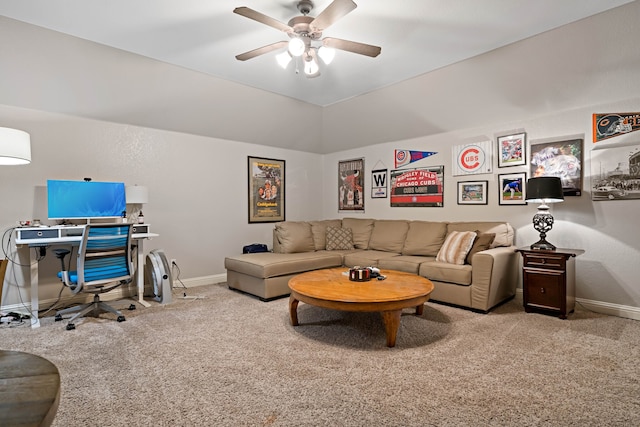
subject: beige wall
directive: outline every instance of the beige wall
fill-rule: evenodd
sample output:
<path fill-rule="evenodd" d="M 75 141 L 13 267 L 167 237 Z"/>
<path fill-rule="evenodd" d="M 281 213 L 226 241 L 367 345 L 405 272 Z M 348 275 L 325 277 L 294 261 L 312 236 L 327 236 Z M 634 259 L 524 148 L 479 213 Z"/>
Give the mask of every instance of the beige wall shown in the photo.
<path fill-rule="evenodd" d="M 168 258 L 177 258 L 183 280 L 225 274 L 223 263 L 225 255 L 240 253 L 243 245 L 258 242 L 271 242 L 272 224 L 247 224 L 247 156 L 261 156 L 286 160 L 286 219 L 320 218 L 322 204 L 316 193 L 307 191 L 307 188 L 322 188 L 322 170 L 319 155 L 303 152 L 106 122 L 0 105 L 0 125 L 27 130 L 31 134 L 32 162 L 25 166 L 0 167 L 0 193 L 4 202 L 0 211 L 0 229 L 4 231 L 16 226 L 20 219 L 46 219 L 46 179 L 80 180 L 88 176 L 97 181 L 123 181 L 128 185 L 146 185 L 149 190 L 149 203 L 144 206 L 145 221 L 161 236 L 145 243 L 145 249 L 163 248 Z M 5 282 L 3 305 L 30 300 L 29 289 L 24 286 L 29 269 L 9 267 Z M 60 288 L 60 282 L 55 277 L 58 261 L 50 254 L 41 263 L 41 299 L 53 301 Z M 21 250 L 17 259 L 22 264 L 28 264 L 28 252 Z"/>
<path fill-rule="evenodd" d="M 638 72 L 640 68 L 640 46 L 638 42 L 640 15 L 640 0 L 629 4 L 435 71 L 325 108 L 323 112 L 323 141 L 325 152 L 329 153 L 355 147 L 350 141 L 367 141 L 374 144 L 427 136 L 487 125 L 499 126 L 504 123 L 540 116 L 554 115 L 558 112 L 638 97 Z"/>

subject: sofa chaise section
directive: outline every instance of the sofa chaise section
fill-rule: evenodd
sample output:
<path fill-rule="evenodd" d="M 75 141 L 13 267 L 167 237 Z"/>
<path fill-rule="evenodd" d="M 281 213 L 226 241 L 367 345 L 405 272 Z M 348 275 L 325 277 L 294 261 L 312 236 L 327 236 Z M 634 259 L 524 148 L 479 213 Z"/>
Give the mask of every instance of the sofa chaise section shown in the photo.
<path fill-rule="evenodd" d="M 229 288 L 252 294 L 263 300 L 269 300 L 290 294 L 288 286 L 289 279 L 300 273 L 318 269 L 338 267 L 342 265 L 342 253 L 332 253 L 328 251 L 317 251 L 315 252 L 292 253 L 284 254 L 268 252 L 245 254 L 225 258 L 225 267 L 227 271 L 227 283 Z"/>

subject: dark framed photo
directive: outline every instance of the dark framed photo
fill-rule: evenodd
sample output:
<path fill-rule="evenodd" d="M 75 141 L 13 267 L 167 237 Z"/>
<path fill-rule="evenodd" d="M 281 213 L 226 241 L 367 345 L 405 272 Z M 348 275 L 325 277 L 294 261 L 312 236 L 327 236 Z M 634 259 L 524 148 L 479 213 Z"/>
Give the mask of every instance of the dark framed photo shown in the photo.
<path fill-rule="evenodd" d="M 248 156 L 248 223 L 255 223 L 277 222 L 285 220 L 285 161 L 281 160 L 266 158 Z"/>
<path fill-rule="evenodd" d="M 484 205 L 488 204 L 488 181 L 466 181 L 458 182 L 457 203 L 460 205 Z"/>
<path fill-rule="evenodd" d="M 347 160 L 338 162 L 338 202 L 339 212 L 364 212 L 365 208 L 364 201 L 364 158 Z"/>
<path fill-rule="evenodd" d="M 500 168 L 513 166 L 524 165 L 526 164 L 526 133 L 521 133 L 503 136 L 498 137 L 497 141 L 499 157 L 498 158 L 498 165 Z"/>
<path fill-rule="evenodd" d="M 559 177 L 562 182 L 563 192 L 564 196 L 580 196 L 582 192 L 583 139 L 572 139 L 553 142 L 539 142 L 531 141 L 530 146 L 530 173 L 531 177 L 550 176 Z"/>
<path fill-rule="evenodd" d="M 596 201 L 604 201 L 640 199 L 640 142 L 633 145 L 614 146 L 601 149 L 592 149 L 590 154 L 591 160 L 591 200 Z M 630 212 L 635 211 L 636 207 L 629 206 Z"/>
<path fill-rule="evenodd" d="M 526 205 L 526 172 L 520 172 L 522 173 L 503 174 L 499 175 L 498 185 L 499 193 L 499 205 Z"/>

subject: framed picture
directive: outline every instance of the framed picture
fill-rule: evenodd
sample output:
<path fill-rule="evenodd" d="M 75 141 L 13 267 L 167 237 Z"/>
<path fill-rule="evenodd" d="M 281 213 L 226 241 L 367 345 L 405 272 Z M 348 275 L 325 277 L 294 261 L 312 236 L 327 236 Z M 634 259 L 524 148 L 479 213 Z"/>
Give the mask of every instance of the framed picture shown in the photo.
<path fill-rule="evenodd" d="M 458 193 L 457 191 L 458 198 L 457 203 L 460 205 L 484 205 L 488 204 L 488 194 L 487 190 L 488 186 L 488 181 L 464 181 L 462 182 L 458 182 Z"/>
<path fill-rule="evenodd" d="M 392 170 L 390 174 L 391 193 L 390 202 L 390 207 L 443 207 L 444 169 L 444 165 L 421 168 L 409 169 Z"/>
<path fill-rule="evenodd" d="M 364 212 L 364 158 L 360 158 L 338 162 L 338 202 L 339 212 Z"/>
<path fill-rule="evenodd" d="M 492 173 L 493 157 L 492 152 L 493 143 L 490 139 L 485 141 L 478 142 L 471 144 L 459 145 L 452 147 L 452 160 L 453 170 L 452 175 L 456 176 L 478 174 Z"/>
<path fill-rule="evenodd" d="M 498 165 L 500 168 L 527 164 L 526 163 L 526 132 L 516 134 L 498 137 L 497 141 L 499 157 L 498 158 Z"/>
<path fill-rule="evenodd" d="M 372 170 L 371 181 L 371 198 L 387 198 L 387 169 L 379 169 L 377 170 Z"/>
<path fill-rule="evenodd" d="M 248 156 L 248 223 L 280 222 L 285 220 L 285 161 L 281 160 Z"/>
<path fill-rule="evenodd" d="M 499 195 L 499 205 L 526 205 L 526 172 L 521 173 L 505 174 L 499 175 L 498 185 Z"/>
<path fill-rule="evenodd" d="M 626 145 L 601 149 L 591 149 L 591 197 L 593 201 L 606 201 L 640 199 L 640 142 L 633 145 Z M 638 208 L 629 206 L 629 213 Z"/>
<path fill-rule="evenodd" d="M 538 143 L 531 140 L 530 147 L 530 174 L 532 177 L 549 176 L 555 176 L 561 178 L 564 196 L 580 196 L 582 191 L 582 175 L 583 143 L 583 139 L 572 139 L 562 141 Z"/>

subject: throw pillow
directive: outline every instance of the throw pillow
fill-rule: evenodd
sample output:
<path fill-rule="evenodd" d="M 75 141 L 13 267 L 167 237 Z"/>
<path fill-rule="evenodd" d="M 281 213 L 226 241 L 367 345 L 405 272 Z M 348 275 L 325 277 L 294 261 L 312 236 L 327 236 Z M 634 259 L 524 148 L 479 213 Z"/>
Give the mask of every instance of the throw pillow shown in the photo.
<path fill-rule="evenodd" d="M 326 250 L 350 250 L 354 247 L 352 234 L 352 230 L 349 228 L 327 227 L 326 230 Z"/>
<path fill-rule="evenodd" d="M 468 231 L 464 232 L 452 231 L 447 236 L 436 257 L 436 261 L 444 262 L 452 264 L 463 265 L 477 235 L 475 232 Z"/>
<path fill-rule="evenodd" d="M 311 252 L 315 251 L 315 247 L 311 229 L 311 225 L 307 222 L 299 221 L 283 221 L 285 222 L 280 222 L 275 225 L 275 234 L 279 244 L 279 253 L 290 253 Z"/>
<path fill-rule="evenodd" d="M 472 264 L 472 258 L 475 253 L 489 249 L 495 238 L 496 234 L 494 233 L 482 233 L 478 230 L 476 230 L 477 237 L 474 241 L 473 245 L 466 258 L 466 264 Z"/>

